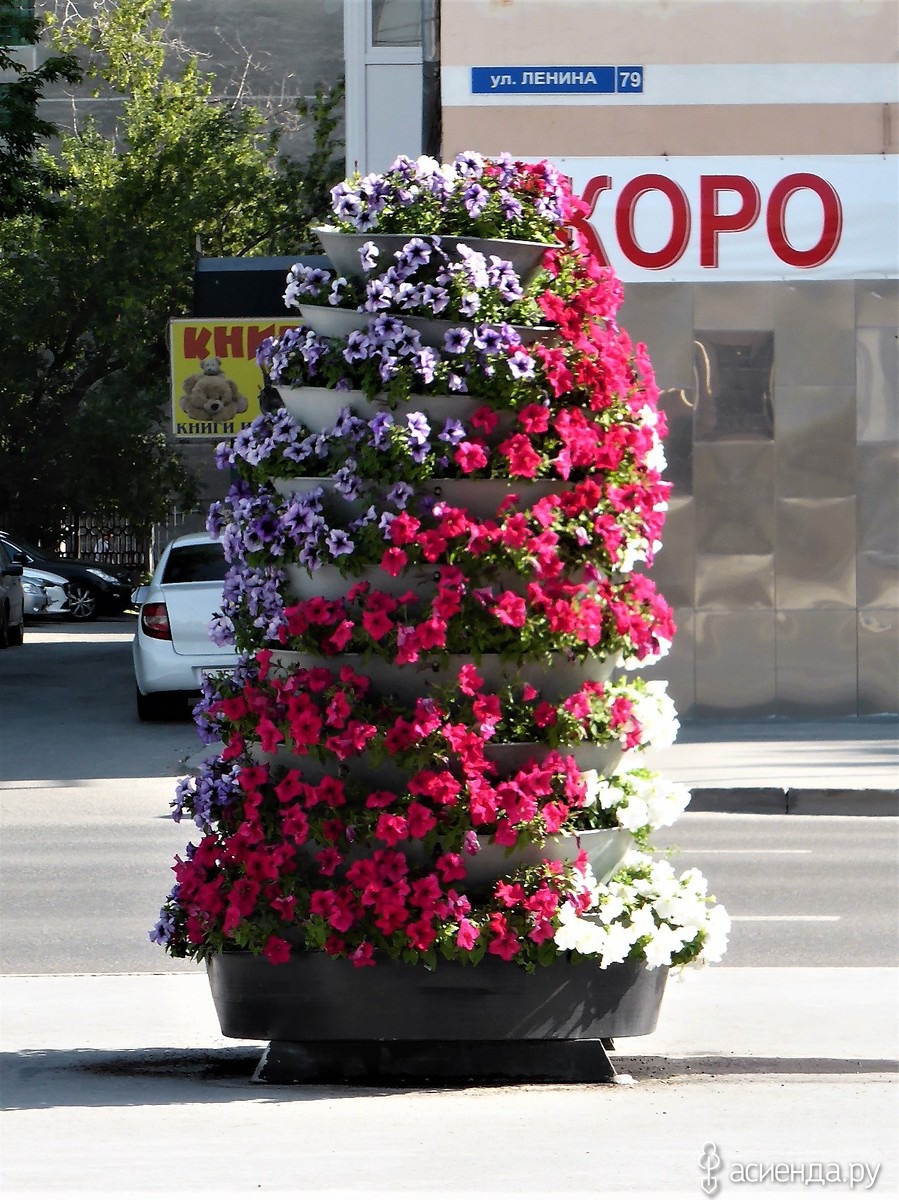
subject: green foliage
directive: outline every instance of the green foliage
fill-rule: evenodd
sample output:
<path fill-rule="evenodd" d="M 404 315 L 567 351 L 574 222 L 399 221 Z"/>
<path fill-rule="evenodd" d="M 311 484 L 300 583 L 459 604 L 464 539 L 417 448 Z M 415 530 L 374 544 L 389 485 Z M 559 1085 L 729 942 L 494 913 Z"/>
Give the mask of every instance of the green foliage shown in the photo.
<path fill-rule="evenodd" d="M 189 503 L 192 483 L 165 434 L 170 390 L 166 332 L 169 319 L 190 313 L 197 238 L 208 256 L 301 251 L 312 244 L 308 223 L 343 166 L 327 157 L 341 92 L 321 89 L 307 110 L 317 129 L 309 162 L 292 165 L 279 156 L 279 136 L 254 108 L 213 101 L 213 76 L 200 70 L 196 60 L 170 62 L 165 36 L 170 0 L 98 0 L 91 17 L 71 21 L 53 35 L 63 63 L 86 59 L 85 72 L 104 96 L 119 101 L 114 131 L 108 134 L 89 119 L 75 132 L 61 133 L 55 159 L 45 150 L 37 152 L 30 187 L 58 188 L 51 222 L 40 204 L 9 203 L 0 212 L 0 390 L 5 416 L 0 428 L 0 517 L 28 535 L 49 530 L 63 509 L 116 511 L 139 525 L 164 516 L 173 498 Z M 32 150 L 46 129 L 33 125 Z M 4 181 L 0 196 L 19 195 Z M 15 144 L 20 160 L 28 144 Z M 56 78 L 75 79 L 58 68 Z"/>
<path fill-rule="evenodd" d="M 0 221 L 13 218 L 20 214 L 39 211 L 48 216 L 52 214 L 52 196 L 66 184 L 66 174 L 50 161 L 38 162 L 36 156 L 39 146 L 57 133 L 56 127 L 38 115 L 38 102 L 46 85 L 63 79 L 74 83 L 81 75 L 75 56 L 66 53 L 51 56 L 31 71 L 0 43 L 0 77 L 7 77 L 0 85 Z M 32 47 L 40 42 L 42 22 L 24 14 L 17 0 L 0 0 L 0 40 Z"/>

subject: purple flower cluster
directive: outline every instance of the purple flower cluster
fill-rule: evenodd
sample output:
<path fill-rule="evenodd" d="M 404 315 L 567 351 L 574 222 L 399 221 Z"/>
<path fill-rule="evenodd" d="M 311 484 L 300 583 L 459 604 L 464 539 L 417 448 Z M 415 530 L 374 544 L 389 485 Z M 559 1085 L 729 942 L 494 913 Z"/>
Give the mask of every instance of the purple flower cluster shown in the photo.
<path fill-rule="evenodd" d="M 179 824 L 186 813 L 192 815 L 195 825 L 204 832 L 210 831 L 219 813 L 227 808 L 242 797 L 242 792 L 238 779 L 242 764 L 223 761 L 217 758 L 197 775 L 181 779 L 177 784 L 175 798 L 172 804 L 172 819 Z"/>
<path fill-rule="evenodd" d="M 571 191 L 568 181 L 550 162 L 526 163 L 505 154 L 491 159 L 467 150 L 445 165 L 425 155 L 415 160 L 400 155 L 383 175 L 358 176 L 337 185 L 331 192 L 332 210 L 339 223 L 363 233 L 378 229 L 387 232 L 430 232 L 441 227 L 447 232 L 481 236 L 531 237 L 546 241 L 570 216 Z"/>
<path fill-rule="evenodd" d="M 298 263 L 290 269 L 284 300 L 287 307 L 299 307 L 304 298 L 375 314 L 389 312 L 463 319 L 509 316 L 509 309 L 524 298 L 525 291 L 511 263 L 493 254 L 488 257 L 460 242 L 451 254 L 444 249 L 440 236 L 429 239 L 413 237 L 393 256 L 395 261 L 379 274 L 374 274 L 379 252 L 374 243 L 366 243 L 361 249 L 361 262 L 368 272 L 364 284 Z"/>

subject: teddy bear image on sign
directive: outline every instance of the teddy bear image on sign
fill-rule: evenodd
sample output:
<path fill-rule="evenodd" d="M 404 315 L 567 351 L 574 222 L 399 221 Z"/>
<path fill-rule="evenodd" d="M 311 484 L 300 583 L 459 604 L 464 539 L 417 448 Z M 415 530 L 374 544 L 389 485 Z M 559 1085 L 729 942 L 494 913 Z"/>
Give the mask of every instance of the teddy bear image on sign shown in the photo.
<path fill-rule="evenodd" d="M 190 375 L 183 381 L 180 405 L 183 411 L 194 420 L 230 421 L 238 414 L 248 411 L 248 399 L 240 393 L 236 384 L 224 374 L 219 357 L 209 357 L 201 361 L 199 372 Z"/>

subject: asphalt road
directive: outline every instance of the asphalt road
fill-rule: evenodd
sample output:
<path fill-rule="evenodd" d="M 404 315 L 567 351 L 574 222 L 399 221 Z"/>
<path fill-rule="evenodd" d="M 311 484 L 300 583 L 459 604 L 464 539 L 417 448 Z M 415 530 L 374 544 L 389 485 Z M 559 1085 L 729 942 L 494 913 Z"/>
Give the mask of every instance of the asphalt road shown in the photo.
<path fill-rule="evenodd" d="M 175 825 L 167 816 L 183 759 L 201 748 L 189 718 L 158 725 L 140 724 L 134 708 L 130 650 L 133 616 L 86 626 L 45 622 L 29 627 L 23 647 L 0 652 L 0 885 L 1 973 L 8 974 L 155 972 L 197 970 L 193 965 L 174 962 L 148 941 L 147 932 L 170 885 L 172 860 L 190 838 L 192 827 Z M 687 813 L 657 844 L 674 848 L 678 867 L 699 866 L 735 921 L 725 967 L 874 967 L 894 964 L 897 939 L 897 820 L 888 817 L 756 816 Z"/>

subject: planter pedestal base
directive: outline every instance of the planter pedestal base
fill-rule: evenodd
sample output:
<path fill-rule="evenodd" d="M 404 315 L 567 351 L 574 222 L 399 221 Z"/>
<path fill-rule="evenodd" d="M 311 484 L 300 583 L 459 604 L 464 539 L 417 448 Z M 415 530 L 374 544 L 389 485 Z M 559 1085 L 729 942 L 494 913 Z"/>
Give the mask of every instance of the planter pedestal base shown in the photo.
<path fill-rule="evenodd" d="M 360 971 L 345 959 L 334 960 L 321 953 L 295 952 L 287 963 L 275 965 L 245 952 L 224 952 L 206 961 L 211 991 L 224 1036 L 270 1042 L 255 1077 L 273 1083 L 413 1081 L 456 1082 L 604 1082 L 616 1075 L 605 1050 L 612 1038 L 648 1034 L 655 1030 L 668 972 L 663 968 L 648 972 L 642 962 L 617 963 L 603 970 L 587 962 L 572 964 L 563 960 L 531 972 L 489 956 L 475 966 L 440 961 L 434 970 L 387 961 Z"/>
<path fill-rule="evenodd" d="M 273 1041 L 264 1053 L 253 1079 L 271 1084 L 336 1084 L 381 1085 L 434 1084 L 599 1083 L 614 1081 L 616 1073 L 602 1039 L 514 1041 L 380 1041 L 305 1042 Z"/>

